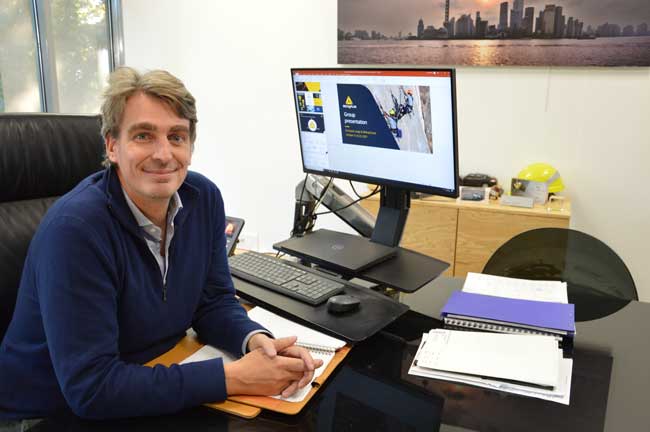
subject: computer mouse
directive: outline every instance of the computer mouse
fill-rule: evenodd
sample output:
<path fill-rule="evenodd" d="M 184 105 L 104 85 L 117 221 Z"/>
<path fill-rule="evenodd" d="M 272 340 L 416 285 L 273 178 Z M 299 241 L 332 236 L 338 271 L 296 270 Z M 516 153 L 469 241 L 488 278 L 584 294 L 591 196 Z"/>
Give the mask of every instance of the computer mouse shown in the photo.
<path fill-rule="evenodd" d="M 360 304 L 359 299 L 353 296 L 349 295 L 336 295 L 329 298 L 327 302 L 327 307 L 329 312 L 334 313 L 339 313 L 350 312 L 355 310 L 359 308 Z"/>

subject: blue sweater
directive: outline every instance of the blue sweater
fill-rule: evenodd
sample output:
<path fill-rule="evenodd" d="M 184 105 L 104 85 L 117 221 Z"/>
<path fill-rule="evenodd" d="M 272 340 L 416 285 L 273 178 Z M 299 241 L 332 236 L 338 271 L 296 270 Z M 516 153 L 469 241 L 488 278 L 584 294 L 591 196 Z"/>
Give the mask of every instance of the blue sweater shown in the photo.
<path fill-rule="evenodd" d="M 225 220 L 222 197 L 217 187 L 203 176 L 190 172 L 178 192 L 184 205 L 175 218 L 175 232 L 169 251 L 169 269 L 165 288 L 158 267 L 124 198 L 118 178 L 111 168 L 88 177 L 54 204 L 42 221 L 31 243 L 23 271 L 14 316 L 0 348 L 0 419 L 43 417 L 72 410 L 76 415 L 88 418 L 107 418 L 152 415 L 174 412 L 185 407 L 226 399 L 224 368 L 220 359 L 184 365 L 146 367 L 141 365 L 172 348 L 185 334 L 186 328 L 193 327 L 202 341 L 239 355 L 245 336 L 251 331 L 264 328 L 249 319 L 235 297 L 225 251 Z"/>

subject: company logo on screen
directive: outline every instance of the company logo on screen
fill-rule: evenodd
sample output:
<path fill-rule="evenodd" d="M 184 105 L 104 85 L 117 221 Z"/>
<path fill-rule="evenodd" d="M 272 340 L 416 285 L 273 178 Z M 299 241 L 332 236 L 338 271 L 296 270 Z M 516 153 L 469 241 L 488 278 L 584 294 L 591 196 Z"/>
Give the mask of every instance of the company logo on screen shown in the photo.
<path fill-rule="evenodd" d="M 342 106 L 343 108 L 350 109 L 356 109 L 357 107 L 353 102 L 350 96 L 347 96 L 345 102 Z"/>

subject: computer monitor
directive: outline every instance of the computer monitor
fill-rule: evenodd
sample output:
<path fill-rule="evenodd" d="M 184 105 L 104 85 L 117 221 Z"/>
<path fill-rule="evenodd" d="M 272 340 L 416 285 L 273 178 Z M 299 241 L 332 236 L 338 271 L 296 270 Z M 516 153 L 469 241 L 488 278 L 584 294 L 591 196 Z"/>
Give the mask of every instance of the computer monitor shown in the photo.
<path fill-rule="evenodd" d="M 291 71 L 303 167 L 303 172 L 381 185 L 380 206 L 371 241 L 392 248 L 399 244 L 410 205 L 410 192 L 414 191 L 453 197 L 458 197 L 458 171 L 455 73 L 454 69 L 416 69 L 334 68 L 310 69 L 296 68 Z"/>
<path fill-rule="evenodd" d="M 304 172 L 453 197 L 458 197 L 458 171 L 456 117 L 455 76 L 453 69 L 292 69 L 292 76 L 303 166 Z"/>
<path fill-rule="evenodd" d="M 382 185 L 384 189 L 383 205 L 388 207 L 403 206 L 404 195 L 411 190 L 452 197 L 458 197 L 458 168 L 455 81 L 454 69 L 340 69 L 291 69 L 303 167 L 304 172 Z M 394 221 L 388 231 L 399 230 Z M 376 229 L 382 230 L 381 214 Z"/>

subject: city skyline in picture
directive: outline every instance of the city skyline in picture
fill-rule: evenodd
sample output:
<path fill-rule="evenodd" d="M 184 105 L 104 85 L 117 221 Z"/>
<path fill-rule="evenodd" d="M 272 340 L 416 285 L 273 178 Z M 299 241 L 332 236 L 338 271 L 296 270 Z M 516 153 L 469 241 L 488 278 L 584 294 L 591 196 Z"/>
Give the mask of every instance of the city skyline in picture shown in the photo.
<path fill-rule="evenodd" d="M 345 64 L 457 65 L 483 66 L 650 66 L 650 0 L 379 0 L 338 0 L 338 63 Z"/>
<path fill-rule="evenodd" d="M 440 0 L 339 0 L 338 28 L 353 33 L 357 30 L 374 31 L 388 37 L 398 37 L 400 32 L 404 38 L 409 34 L 417 35 L 418 20 L 422 19 L 424 27 L 444 28 L 446 1 Z M 562 7 L 566 21 L 570 16 L 584 23 L 585 30 L 589 25 L 594 29 L 604 24 L 618 25 L 622 29 L 628 26 L 636 27 L 643 24 L 650 25 L 650 0 L 561 0 L 556 2 L 547 0 L 523 0 L 522 16 L 526 8 L 534 7 L 534 18 L 549 5 Z M 496 28 L 502 20 L 502 3 L 507 3 L 507 22 L 511 21 L 515 1 L 489 0 L 449 0 L 449 19 L 457 20 L 464 14 L 476 18 L 476 12 L 480 12 L 480 18 Z"/>

